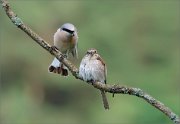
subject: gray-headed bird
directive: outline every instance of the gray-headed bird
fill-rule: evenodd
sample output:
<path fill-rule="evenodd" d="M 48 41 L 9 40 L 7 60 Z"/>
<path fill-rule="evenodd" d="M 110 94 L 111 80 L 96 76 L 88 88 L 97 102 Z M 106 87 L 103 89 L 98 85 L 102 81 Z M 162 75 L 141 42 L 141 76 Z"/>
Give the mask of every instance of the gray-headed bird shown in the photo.
<path fill-rule="evenodd" d="M 61 51 L 63 55 L 64 54 L 67 58 L 69 54 L 72 53 L 73 57 L 78 58 L 78 53 L 77 48 L 78 38 L 77 31 L 74 25 L 69 23 L 66 23 L 62 25 L 57 31 L 54 35 L 54 46 L 51 48 L 55 48 L 54 47 Z M 61 76 L 66 76 L 68 75 L 68 71 L 66 67 L 60 62 L 58 62 L 60 61 L 56 58 L 55 57 L 53 61 L 49 67 L 49 72 L 57 73 L 63 75 Z"/>

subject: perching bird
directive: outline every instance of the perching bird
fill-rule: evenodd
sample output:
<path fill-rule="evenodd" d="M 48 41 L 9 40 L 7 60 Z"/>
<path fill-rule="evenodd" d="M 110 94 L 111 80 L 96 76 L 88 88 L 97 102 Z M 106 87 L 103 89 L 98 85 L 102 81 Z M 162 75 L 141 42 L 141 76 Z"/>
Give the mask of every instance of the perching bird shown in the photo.
<path fill-rule="evenodd" d="M 95 49 L 91 49 L 89 50 L 88 50 L 86 54 L 82 60 L 80 65 L 79 72 L 79 76 L 85 81 L 90 82 L 88 81 L 92 82 L 96 82 L 97 81 L 102 83 L 106 83 L 106 79 L 107 71 L 106 66 L 104 62 L 100 56 L 97 52 L 97 50 Z M 104 91 L 102 90 L 101 89 L 101 93 L 104 106 L 105 109 L 109 109 L 109 105 Z"/>
<path fill-rule="evenodd" d="M 69 54 L 72 53 L 73 57 L 78 57 L 77 46 L 78 38 L 77 31 L 74 25 L 69 23 L 66 23 L 62 25 L 57 31 L 54 35 L 54 46 L 51 48 L 56 48 L 62 52 L 62 54 L 66 55 L 68 57 Z M 61 76 L 66 76 L 68 75 L 68 71 L 66 67 L 60 62 L 59 61 L 58 59 L 54 58 L 54 59 L 50 66 L 49 67 L 49 72 L 57 73 L 63 75 Z"/>

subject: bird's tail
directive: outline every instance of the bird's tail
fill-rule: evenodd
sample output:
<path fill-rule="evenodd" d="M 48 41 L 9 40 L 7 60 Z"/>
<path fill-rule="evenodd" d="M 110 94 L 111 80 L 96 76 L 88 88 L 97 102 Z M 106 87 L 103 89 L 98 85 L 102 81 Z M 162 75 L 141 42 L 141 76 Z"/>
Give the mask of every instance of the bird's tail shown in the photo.
<path fill-rule="evenodd" d="M 61 63 L 60 64 L 59 60 L 56 58 L 55 57 L 48 69 L 49 72 L 60 74 L 63 76 L 67 76 L 68 75 L 68 71 L 66 67 Z"/>
<path fill-rule="evenodd" d="M 109 106 L 108 101 L 106 96 L 105 91 L 101 90 L 101 92 L 103 103 L 105 109 L 109 109 Z"/>

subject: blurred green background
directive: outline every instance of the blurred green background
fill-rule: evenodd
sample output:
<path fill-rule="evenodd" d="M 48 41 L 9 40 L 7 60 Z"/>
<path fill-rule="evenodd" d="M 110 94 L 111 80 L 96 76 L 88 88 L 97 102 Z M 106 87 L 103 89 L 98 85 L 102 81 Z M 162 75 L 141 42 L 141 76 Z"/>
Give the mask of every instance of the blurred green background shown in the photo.
<path fill-rule="evenodd" d="M 180 115 L 180 77 L 180 5 L 180 1 L 176 0 L 169 0 L 145 1 L 141 0 L 131 1 L 113 1 L 107 0 L 103 1 L 89 0 L 71 0 L 67 1 L 63 0 L 10 0 L 12 8 L 25 23 L 52 45 L 53 43 L 53 35 L 58 28 L 64 23 L 71 22 L 77 27 L 79 36 L 79 60 L 74 62 L 78 66 L 87 49 L 92 48 L 96 48 L 106 63 L 108 68 L 108 82 L 112 84 L 120 84 L 140 88 L 147 92 L 173 110 L 176 114 Z M 80 80 L 76 80 L 72 75 L 66 78 L 60 76 L 60 75 L 48 73 L 47 69 L 53 58 L 50 54 L 43 49 L 24 33 L 12 24 L 1 7 L 0 10 L 0 58 L 1 67 L 0 92 L 0 124 L 93 124 L 153 124 L 171 124 L 172 122 L 162 113 L 147 103 L 143 100 L 133 96 L 125 95 L 116 95 L 113 99 L 111 94 L 107 94 L 111 110 L 105 111 L 103 107 L 99 91 L 91 86 L 86 84 Z"/>

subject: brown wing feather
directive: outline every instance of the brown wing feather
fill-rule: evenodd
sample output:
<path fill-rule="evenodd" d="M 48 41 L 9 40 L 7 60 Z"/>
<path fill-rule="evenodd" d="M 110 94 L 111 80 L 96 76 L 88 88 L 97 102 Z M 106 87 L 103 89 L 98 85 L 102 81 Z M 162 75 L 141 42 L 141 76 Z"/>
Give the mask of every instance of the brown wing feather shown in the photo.
<path fill-rule="evenodd" d="M 106 80 L 107 74 L 107 68 L 105 63 L 101 57 L 100 56 L 99 54 L 97 57 L 97 61 L 98 59 L 102 64 L 104 67 L 104 72 L 105 76 L 104 74 L 105 79 L 104 83 L 106 84 L 106 82 L 107 78 Z"/>

